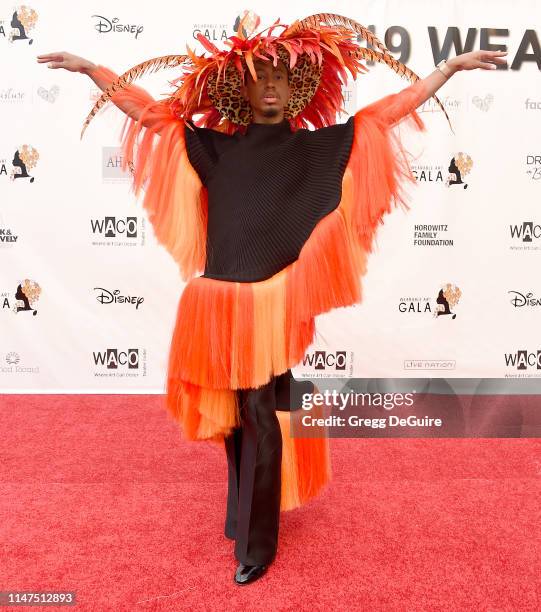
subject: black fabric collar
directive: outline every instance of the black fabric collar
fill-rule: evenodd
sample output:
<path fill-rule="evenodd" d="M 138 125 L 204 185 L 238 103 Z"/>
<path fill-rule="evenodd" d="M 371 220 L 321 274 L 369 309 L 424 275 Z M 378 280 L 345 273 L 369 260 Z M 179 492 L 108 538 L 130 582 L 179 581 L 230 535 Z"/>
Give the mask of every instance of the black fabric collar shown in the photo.
<path fill-rule="evenodd" d="M 272 133 L 291 132 L 291 128 L 289 120 L 284 118 L 281 122 L 277 123 L 257 123 L 253 122 L 247 125 L 245 134 L 248 135 L 262 132 L 267 133 Z"/>

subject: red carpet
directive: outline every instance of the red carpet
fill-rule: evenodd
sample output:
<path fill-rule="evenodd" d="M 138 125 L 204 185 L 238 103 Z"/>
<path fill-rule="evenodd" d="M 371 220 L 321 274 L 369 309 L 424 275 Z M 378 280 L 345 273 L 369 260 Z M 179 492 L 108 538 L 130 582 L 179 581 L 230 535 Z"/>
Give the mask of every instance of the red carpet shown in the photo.
<path fill-rule="evenodd" d="M 263 579 L 240 588 L 231 581 L 236 567 L 232 543 L 223 534 L 226 493 L 225 451 L 207 443 L 181 443 L 177 428 L 163 409 L 162 396 L 76 395 L 0 395 L 2 418 L 0 490 L 1 541 L 0 590 L 75 591 L 79 610 L 443 610 L 540 610 L 540 536 L 541 442 L 537 439 L 331 439 L 334 480 L 323 495 L 303 508 L 281 515 L 279 555 Z"/>

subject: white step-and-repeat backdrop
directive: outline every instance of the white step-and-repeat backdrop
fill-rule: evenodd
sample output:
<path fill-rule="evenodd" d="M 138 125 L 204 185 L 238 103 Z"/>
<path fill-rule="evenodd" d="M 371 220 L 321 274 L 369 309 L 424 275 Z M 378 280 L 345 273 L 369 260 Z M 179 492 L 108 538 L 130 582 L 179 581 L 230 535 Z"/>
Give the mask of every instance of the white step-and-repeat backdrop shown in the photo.
<path fill-rule="evenodd" d="M 65 50 L 121 72 L 148 58 L 186 51 L 186 43 L 201 53 L 195 33 L 202 32 L 218 45 L 234 32 L 235 19 L 246 8 L 258 13 L 265 27 L 279 17 L 286 23 L 321 11 L 347 15 L 373 30 L 401 60 L 424 78 L 441 59 L 481 48 L 509 50 L 506 70 L 459 72 L 437 92 L 454 124 L 452 133 L 442 112 L 430 101 L 420 108 L 428 132 L 404 135 L 418 183 L 409 189 L 411 212 L 393 211 L 381 228 L 364 283 L 364 303 L 317 317 L 318 336 L 295 375 L 375 377 L 538 377 L 541 373 L 541 45 L 541 6 L 536 0 L 463 2 L 446 0 L 347 2 L 273 2 L 239 6 L 212 1 L 199 4 L 58 0 L 22 5 L 0 2 L 0 127 L 0 385 L 2 392 L 163 392 L 169 344 L 182 284 L 175 263 L 154 238 L 151 225 L 130 189 L 130 176 L 121 172 L 118 147 L 123 115 L 113 104 L 101 110 L 80 141 L 81 125 L 99 93 L 91 79 L 81 74 L 49 69 L 35 60 L 38 54 Z M 379 65 L 344 87 L 347 113 L 409 84 L 385 66 Z M 137 81 L 156 97 L 168 94 L 175 72 L 163 70 Z"/>

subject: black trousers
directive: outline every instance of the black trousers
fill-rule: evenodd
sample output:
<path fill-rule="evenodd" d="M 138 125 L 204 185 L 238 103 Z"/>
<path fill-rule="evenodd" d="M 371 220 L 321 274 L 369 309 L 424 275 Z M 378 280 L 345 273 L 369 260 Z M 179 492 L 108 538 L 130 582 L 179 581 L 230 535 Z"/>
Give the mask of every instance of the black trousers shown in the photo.
<path fill-rule="evenodd" d="M 307 381 L 295 381 L 290 370 L 273 378 L 266 384 L 256 389 L 237 390 L 240 408 L 241 425 L 225 438 L 228 467 L 228 490 L 225 529 L 226 538 L 235 539 L 235 555 L 238 561 L 248 565 L 262 565 L 271 563 L 276 556 L 278 541 L 281 494 L 281 476 L 282 438 L 276 410 L 294 410 L 300 407 L 299 398 L 302 392 L 313 392 L 313 384 Z"/>

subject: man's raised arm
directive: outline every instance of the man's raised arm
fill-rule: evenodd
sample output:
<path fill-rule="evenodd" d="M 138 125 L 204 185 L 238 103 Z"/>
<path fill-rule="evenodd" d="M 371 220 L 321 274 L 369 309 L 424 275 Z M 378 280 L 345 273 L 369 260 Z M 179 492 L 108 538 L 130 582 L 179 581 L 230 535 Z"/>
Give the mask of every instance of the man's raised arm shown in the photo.
<path fill-rule="evenodd" d="M 159 108 L 153 97 L 145 90 L 139 86 L 131 84 L 127 87 L 118 91 L 111 97 L 111 101 L 129 117 L 135 121 L 142 121 L 142 126 L 150 128 L 157 132 L 161 130 L 164 114 L 163 109 Z M 62 68 L 72 72 L 78 72 L 89 76 L 103 92 L 120 76 L 109 68 L 96 64 L 86 59 L 67 52 L 58 52 L 36 56 L 38 63 L 48 63 L 48 67 L 54 69 Z"/>
<path fill-rule="evenodd" d="M 497 68 L 497 64 L 505 65 L 507 51 L 488 51 L 480 50 L 461 54 L 445 62 L 426 77 L 417 81 L 398 92 L 384 97 L 360 110 L 379 115 L 388 125 L 393 125 L 402 119 L 432 97 L 441 86 L 453 75 L 458 71 L 478 69 L 493 70 Z"/>

